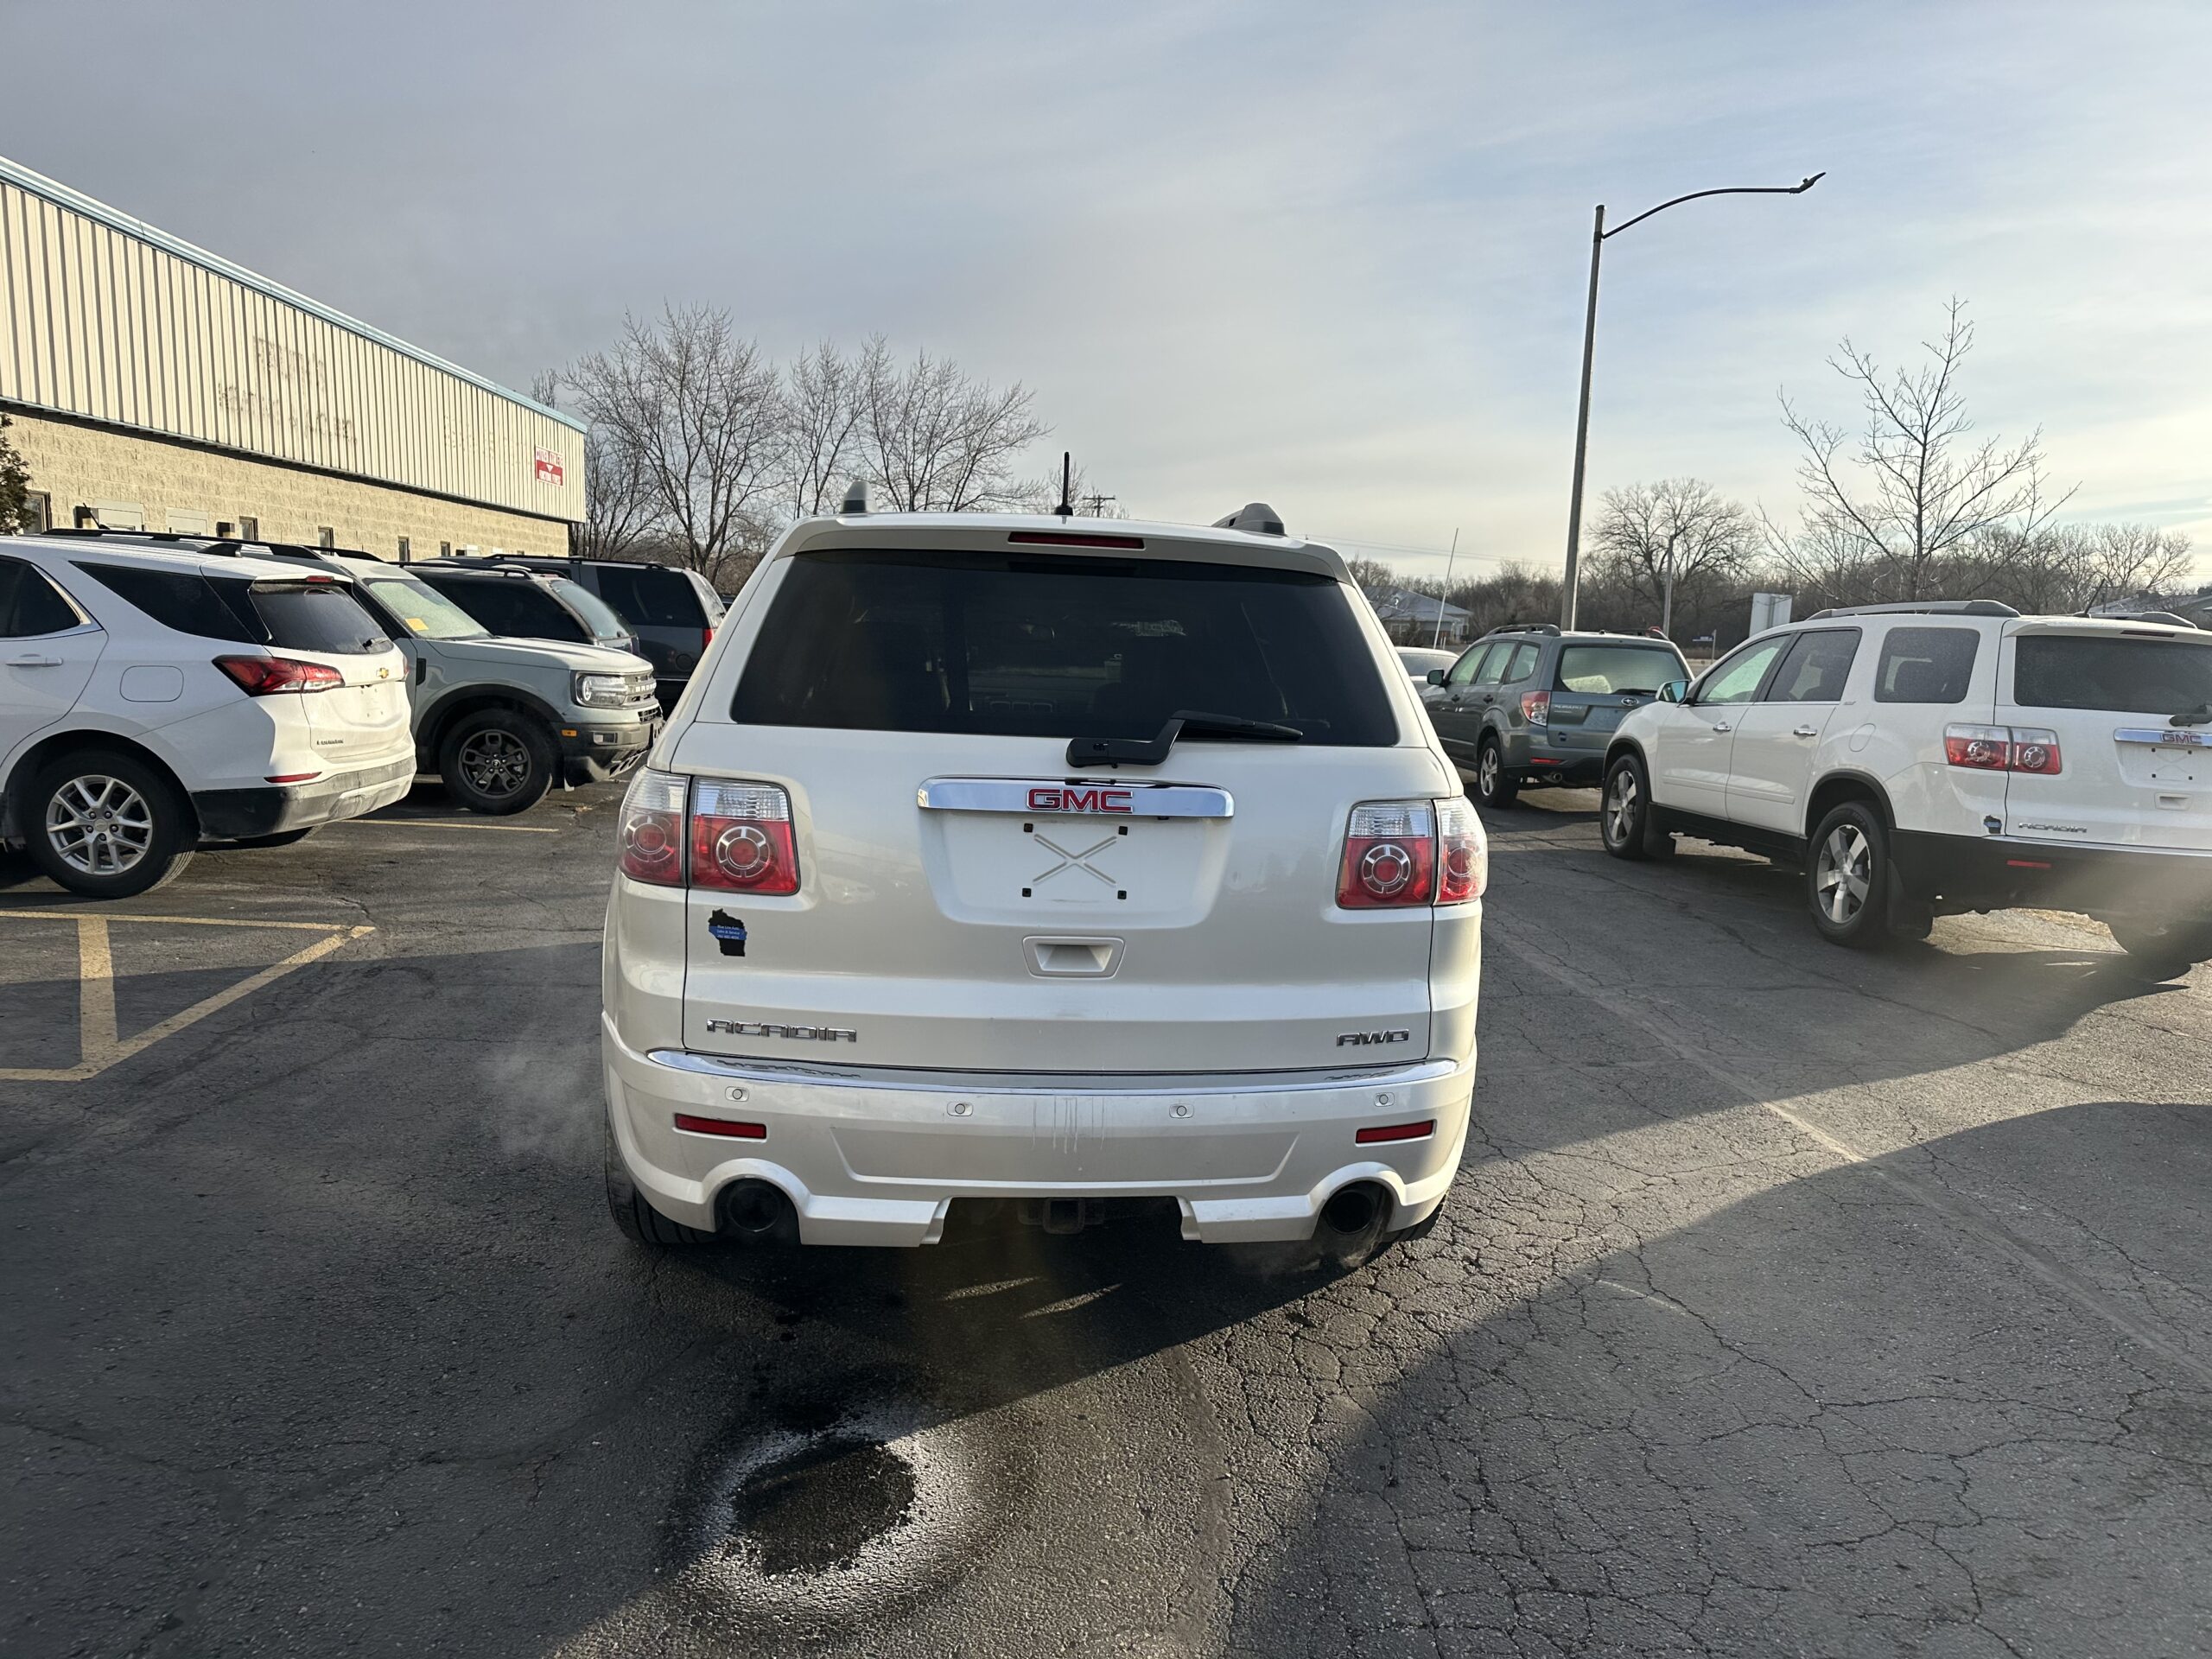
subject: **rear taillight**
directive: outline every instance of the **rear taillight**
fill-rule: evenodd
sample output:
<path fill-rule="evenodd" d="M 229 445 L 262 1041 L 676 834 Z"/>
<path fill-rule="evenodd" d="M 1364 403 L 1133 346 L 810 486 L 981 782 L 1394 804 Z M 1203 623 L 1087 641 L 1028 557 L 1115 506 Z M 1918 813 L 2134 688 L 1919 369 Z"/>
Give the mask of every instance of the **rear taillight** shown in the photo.
<path fill-rule="evenodd" d="M 699 780 L 694 784 L 690 835 L 691 880 L 694 886 L 766 894 L 790 894 L 798 891 L 799 882 L 791 806 L 788 792 L 777 785 Z"/>
<path fill-rule="evenodd" d="M 636 880 L 664 887 L 693 887 L 785 896 L 798 891 L 799 879 L 790 797 L 781 786 L 767 783 L 691 779 L 649 769 L 638 774 L 624 800 L 620 831 L 620 872 Z"/>
<path fill-rule="evenodd" d="M 1487 883 L 1486 847 L 1478 820 L 1464 798 L 1436 802 L 1423 800 L 1361 804 L 1351 812 L 1340 866 L 1336 900 L 1340 907 L 1363 909 L 1466 903 L 1479 897 Z"/>
<path fill-rule="evenodd" d="M 1548 724 L 1549 712 L 1549 692 L 1545 690 L 1523 693 L 1520 699 L 1520 709 L 1524 720 L 1529 724 L 1542 726 Z"/>
<path fill-rule="evenodd" d="M 1953 766 L 1993 772 L 2019 772 L 2045 775 L 2058 774 L 2063 768 L 2057 734 L 2050 729 L 1954 724 L 1946 727 L 1944 743 L 1947 762 Z"/>
<path fill-rule="evenodd" d="M 343 677 L 340 671 L 321 664 L 279 657 L 223 656 L 213 659 L 213 664 L 236 683 L 251 697 L 291 692 L 318 692 L 342 686 Z"/>
<path fill-rule="evenodd" d="M 622 873 L 639 881 L 666 887 L 683 886 L 686 791 L 686 779 L 649 770 L 639 772 L 625 797 L 621 819 L 620 868 Z"/>

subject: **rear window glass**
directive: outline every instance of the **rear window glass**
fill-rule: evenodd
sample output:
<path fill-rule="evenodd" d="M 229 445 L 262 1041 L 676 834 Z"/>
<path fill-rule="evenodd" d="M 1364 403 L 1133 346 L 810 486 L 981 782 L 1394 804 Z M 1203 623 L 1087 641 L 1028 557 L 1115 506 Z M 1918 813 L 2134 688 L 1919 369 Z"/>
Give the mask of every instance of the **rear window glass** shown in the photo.
<path fill-rule="evenodd" d="M 1339 583 L 1319 575 L 1177 561 L 867 550 L 798 556 L 784 578 L 734 695 L 731 718 L 744 724 L 1071 738 L 1152 736 L 1179 709 L 1296 726 L 1311 744 L 1380 747 L 1397 741 L 1396 719 L 1372 652 Z"/>
<path fill-rule="evenodd" d="M 198 571 L 156 569 L 141 567 L 78 561 L 79 569 L 163 626 L 188 634 L 244 643 L 264 644 L 264 628 L 244 601 L 245 582 L 227 582 L 222 585 L 227 594 Z"/>
<path fill-rule="evenodd" d="M 388 649 L 391 643 L 383 628 L 347 592 L 335 586 L 282 587 L 255 585 L 248 588 L 248 601 L 262 622 L 269 644 L 276 647 L 334 654 L 373 654 Z"/>
<path fill-rule="evenodd" d="M 1881 702 L 1956 704 L 1966 698 L 1980 641 L 1980 632 L 1972 629 L 1902 626 L 1891 629 L 1884 639 L 1876 670 L 1875 701 Z"/>
<path fill-rule="evenodd" d="M 1559 689 L 1581 693 L 1655 695 L 1660 686 L 1670 681 L 1688 677 L 1679 654 L 1667 648 L 1634 645 L 1568 645 L 1561 651 L 1558 678 Z"/>
<path fill-rule="evenodd" d="M 594 570 L 601 598 L 630 625 L 697 629 L 705 626 L 708 620 L 699 597 L 681 572 L 649 566 L 600 565 Z"/>
<path fill-rule="evenodd" d="M 2021 635 L 2015 639 L 2014 702 L 2027 707 L 2139 713 L 2165 716 L 2212 708 L 2212 644 L 2180 638 L 2102 638 Z"/>

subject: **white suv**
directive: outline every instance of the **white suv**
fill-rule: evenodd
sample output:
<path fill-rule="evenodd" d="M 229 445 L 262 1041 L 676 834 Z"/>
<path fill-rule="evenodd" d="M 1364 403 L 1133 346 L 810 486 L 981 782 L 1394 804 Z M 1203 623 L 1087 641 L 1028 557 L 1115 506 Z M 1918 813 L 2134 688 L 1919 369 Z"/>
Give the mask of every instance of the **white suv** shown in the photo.
<path fill-rule="evenodd" d="M 2078 912 L 2102 919 L 2133 958 L 2162 978 L 2212 956 L 2212 639 L 2177 617 L 2025 616 L 1991 601 L 1862 607 L 1833 611 L 1760 635 L 1624 721 L 1610 748 L 1600 823 L 1607 851 L 1627 859 L 1667 853 L 1676 831 L 1803 862 L 1811 918 L 1823 936 L 1846 945 L 1926 936 L 1935 914 L 2029 906 Z"/>
<path fill-rule="evenodd" d="M 65 533 L 0 539 L 0 837 L 23 843 L 41 872 L 70 891 L 100 899 L 141 893 L 177 874 L 200 838 L 273 843 L 296 839 L 321 823 L 372 811 L 407 794 L 415 773 L 403 658 L 339 580 L 270 561 Z"/>
<path fill-rule="evenodd" d="M 1408 681 L 1334 550 L 1274 532 L 978 515 L 868 516 L 855 511 L 791 529 L 747 583 L 626 804 L 605 940 L 603 1046 L 611 1128 L 607 1197 L 623 1230 L 650 1243 L 793 1233 L 808 1243 L 918 1245 L 938 1240 L 954 1200 L 1008 1199 L 1051 1230 L 1076 1230 L 1117 1197 L 1173 1201 L 1185 1236 L 1207 1241 L 1316 1241 L 1324 1256 L 1346 1262 L 1432 1219 L 1460 1160 L 1473 1074 L 1484 839 Z"/>

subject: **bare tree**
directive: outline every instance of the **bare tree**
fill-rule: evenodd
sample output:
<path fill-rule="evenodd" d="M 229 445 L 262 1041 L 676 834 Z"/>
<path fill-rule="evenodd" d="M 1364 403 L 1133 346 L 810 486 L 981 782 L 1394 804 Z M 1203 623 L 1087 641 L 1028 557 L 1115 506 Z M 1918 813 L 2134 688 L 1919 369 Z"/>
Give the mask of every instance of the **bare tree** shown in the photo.
<path fill-rule="evenodd" d="M 651 528 L 666 534 L 688 567 L 721 582 L 757 556 L 785 470 L 785 406 L 779 373 L 752 342 L 736 338 L 727 312 L 705 307 L 669 308 L 657 324 L 626 316 L 622 338 L 611 351 L 588 355 L 566 378 L 577 394 L 579 408 L 620 454 L 633 457 L 643 480 Z"/>
<path fill-rule="evenodd" d="M 1051 429 L 1031 412 L 1032 394 L 1018 383 L 1001 390 L 970 378 L 949 359 L 932 358 L 924 350 L 904 369 L 895 365 L 879 336 L 860 359 L 861 394 L 865 415 L 865 453 L 871 480 L 884 491 L 886 506 L 893 511 L 957 512 L 1001 509 L 1019 502 L 1022 492 L 1012 471 L 1019 454 Z"/>
<path fill-rule="evenodd" d="M 871 339 L 857 358 L 847 358 L 833 342 L 823 341 L 793 362 L 787 372 L 785 396 L 786 423 L 783 506 L 796 519 L 836 512 L 847 483 L 861 466 L 867 439 L 866 375 L 870 365 L 888 356 L 885 341 L 880 334 Z"/>
<path fill-rule="evenodd" d="M 2024 537 L 2000 531 L 1980 538 L 1962 553 L 1955 587 L 2007 602 L 2029 613 L 2076 613 L 2139 597 L 2150 600 L 2184 587 L 2192 574 L 2191 546 L 2187 536 L 2143 524 L 2124 523 L 2046 527 Z"/>
<path fill-rule="evenodd" d="M 1661 630 L 1671 634 L 1677 585 L 1700 592 L 1740 577 L 1747 569 L 1759 543 L 1756 522 L 1743 506 L 1725 499 L 1702 480 L 1684 478 L 1608 491 L 1592 539 L 1599 561 L 1634 593 L 1647 596 L 1661 611 Z"/>
<path fill-rule="evenodd" d="M 1360 556 L 1346 561 L 1347 569 L 1355 585 L 1365 592 L 1384 589 L 1402 585 L 1396 571 L 1388 564 L 1369 557 Z"/>
<path fill-rule="evenodd" d="M 1092 483 L 1085 467 L 1079 462 L 1074 464 L 1067 481 L 1067 499 L 1077 517 L 1125 518 L 1131 515 L 1116 497 L 1099 491 Z M 1009 505 L 1022 512 L 1041 515 L 1055 513 L 1062 501 L 1063 474 L 1056 466 L 1038 477 L 1018 485 L 1011 496 Z"/>
<path fill-rule="evenodd" d="M 1961 300 L 1949 302 L 1942 338 L 1925 344 L 1928 359 L 1916 369 L 1884 372 L 1873 357 L 1846 339 L 1830 365 L 1858 389 L 1866 423 L 1855 438 L 1837 425 L 1809 418 L 1783 397 L 1783 423 L 1802 446 L 1799 477 L 1806 499 L 1803 525 L 1795 536 L 1766 523 L 1775 551 L 1803 580 L 1858 588 L 1834 597 L 1926 598 L 1948 556 L 1975 538 L 2001 530 L 2024 539 L 2044 527 L 2072 491 L 2052 496 L 2046 490 L 2039 431 L 2010 446 L 1996 438 L 1974 442 L 1958 379 L 1975 339 Z"/>
<path fill-rule="evenodd" d="M 594 558 L 650 560 L 650 533 L 654 523 L 654 495 L 640 455 L 613 427 L 590 423 L 583 435 L 585 519 L 571 531 L 571 550 L 579 556 Z M 550 410 L 560 408 L 560 396 L 567 376 L 550 370 L 533 378 L 530 396 Z"/>

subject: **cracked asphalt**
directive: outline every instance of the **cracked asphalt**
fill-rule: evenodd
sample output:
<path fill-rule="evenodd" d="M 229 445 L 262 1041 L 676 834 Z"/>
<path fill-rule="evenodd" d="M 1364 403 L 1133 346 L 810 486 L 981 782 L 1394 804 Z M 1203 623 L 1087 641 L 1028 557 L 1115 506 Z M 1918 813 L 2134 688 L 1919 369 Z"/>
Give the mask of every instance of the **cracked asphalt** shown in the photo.
<path fill-rule="evenodd" d="M 2212 1648 L 2212 977 L 2145 987 L 2092 924 L 2034 913 L 1943 920 L 1928 946 L 1863 957 L 1816 941 L 1788 872 L 1718 850 L 1635 867 L 1601 855 L 1587 793 L 1495 814 L 1475 1137 L 1441 1224 L 1337 1281 L 1269 1278 L 1139 1216 L 1065 1240 L 985 1217 L 919 1253 L 639 1253 L 601 1207 L 595 968 L 615 791 L 559 796 L 506 830 L 462 827 L 432 789 L 381 823 L 335 827 L 291 849 L 213 854 L 111 924 L 117 1059 L 81 1081 L 0 1080 L 0 1654 L 42 1655 L 1430 1655 L 2185 1656 Z M 0 1068 L 72 1065 L 86 908 L 0 861 Z M 129 1039 L 286 957 L 322 925 L 345 942 L 131 1052 Z"/>

